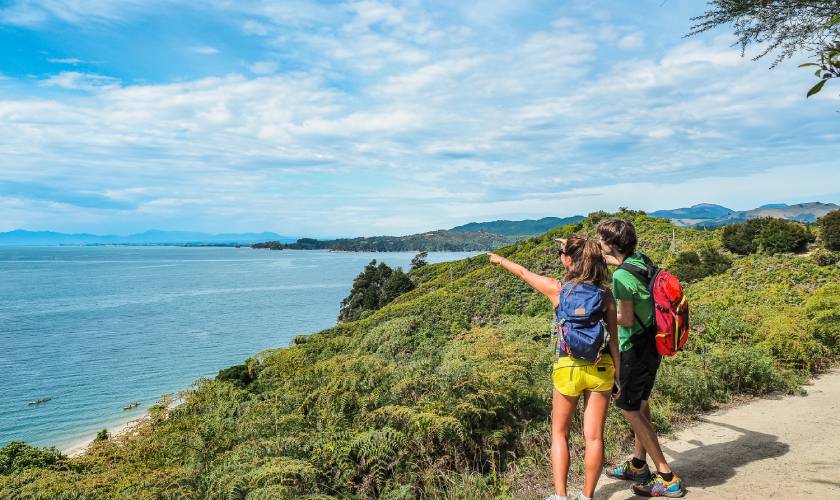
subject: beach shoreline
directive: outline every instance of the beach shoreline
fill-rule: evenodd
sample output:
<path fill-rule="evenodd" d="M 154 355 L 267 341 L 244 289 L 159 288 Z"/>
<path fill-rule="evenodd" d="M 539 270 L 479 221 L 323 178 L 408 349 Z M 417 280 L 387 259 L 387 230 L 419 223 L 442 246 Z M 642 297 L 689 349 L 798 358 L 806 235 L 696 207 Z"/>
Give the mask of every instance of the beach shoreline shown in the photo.
<path fill-rule="evenodd" d="M 135 431 L 151 420 L 152 416 L 148 409 L 140 415 L 132 417 L 127 420 L 123 420 L 111 426 L 103 426 L 109 433 L 109 440 L 120 440 L 130 435 Z M 97 433 L 89 433 L 84 436 L 72 440 L 58 448 L 60 452 L 70 457 L 77 457 L 83 455 L 95 440 Z M 184 402 L 184 396 L 179 394 L 178 396 L 174 396 L 168 405 L 166 410 L 167 414 Z"/>
<path fill-rule="evenodd" d="M 102 426 L 109 431 L 109 439 L 115 439 L 125 437 L 144 423 L 150 420 L 151 416 L 146 410 L 142 415 L 134 417 L 112 426 Z M 59 447 L 59 451 L 69 457 L 76 457 L 84 454 L 88 448 L 95 440 L 97 433 L 92 433 L 79 437 Z"/>

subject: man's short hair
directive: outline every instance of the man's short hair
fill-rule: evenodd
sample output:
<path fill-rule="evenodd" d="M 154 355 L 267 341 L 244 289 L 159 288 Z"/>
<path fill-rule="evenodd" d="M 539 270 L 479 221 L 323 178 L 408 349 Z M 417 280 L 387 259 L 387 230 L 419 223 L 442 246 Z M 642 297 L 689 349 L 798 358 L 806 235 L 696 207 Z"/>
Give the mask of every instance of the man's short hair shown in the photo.
<path fill-rule="evenodd" d="M 637 244 L 637 238 L 634 226 L 631 222 L 620 219 L 610 219 L 599 223 L 597 227 L 598 234 L 602 241 L 626 257 L 631 255 L 635 252 Z"/>

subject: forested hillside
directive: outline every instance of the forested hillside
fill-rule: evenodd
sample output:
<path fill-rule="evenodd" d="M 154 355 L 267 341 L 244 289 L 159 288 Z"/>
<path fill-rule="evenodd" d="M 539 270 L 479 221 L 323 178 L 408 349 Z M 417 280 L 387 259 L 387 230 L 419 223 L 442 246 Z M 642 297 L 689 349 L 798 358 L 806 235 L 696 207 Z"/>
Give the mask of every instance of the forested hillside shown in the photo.
<path fill-rule="evenodd" d="M 302 238 L 293 243 L 284 243 L 277 241 L 272 241 L 255 244 L 252 248 L 265 248 L 275 250 L 291 249 L 296 250 L 321 250 L 381 252 L 396 251 L 476 251 L 487 250 L 510 244 L 525 237 L 515 237 L 486 232 L 462 232 L 447 230 L 437 230 L 428 232 L 402 236 L 379 236 L 337 239 L 333 240 L 318 240 L 310 238 Z"/>
<path fill-rule="evenodd" d="M 198 380 L 184 403 L 171 412 L 158 408 L 149 424 L 128 440 L 96 442 L 85 456 L 71 459 L 17 444 L 0 450 L 0 498 L 313 498 L 544 498 L 548 466 L 551 354 L 540 336 L 549 332 L 550 303 L 511 275 L 489 265 L 486 255 L 460 261 L 424 266 L 410 273 L 416 287 L 365 318 L 296 339 L 291 347 L 261 352 L 214 380 Z M 775 390 L 794 391 L 815 371 L 828 367 L 840 352 L 840 270 L 835 264 L 821 266 L 812 255 L 734 255 L 721 248 L 721 232 L 676 228 L 667 221 L 631 212 L 621 212 L 637 224 L 642 249 L 662 264 L 675 264 L 684 252 L 720 254 L 705 276 L 687 285 L 695 327 L 686 352 L 665 360 L 652 402 L 655 423 L 662 431 L 738 394 L 762 395 Z M 498 251 L 537 272 L 561 276 L 555 237 L 593 232 L 595 224 L 608 214 L 594 213 L 579 224 L 565 226 Z M 607 454 L 615 458 L 628 443 L 629 429 L 613 408 L 607 424 Z"/>

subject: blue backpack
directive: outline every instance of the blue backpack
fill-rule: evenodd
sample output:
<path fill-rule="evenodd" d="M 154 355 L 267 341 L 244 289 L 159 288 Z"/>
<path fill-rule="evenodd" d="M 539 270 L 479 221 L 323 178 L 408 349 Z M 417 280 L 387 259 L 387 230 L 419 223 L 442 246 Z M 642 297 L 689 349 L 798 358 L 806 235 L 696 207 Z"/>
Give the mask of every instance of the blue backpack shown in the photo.
<path fill-rule="evenodd" d="M 557 334 L 556 350 L 564 352 L 573 358 L 595 362 L 599 359 L 607 341 L 606 327 L 603 321 L 604 291 L 600 288 L 592 284 L 571 282 L 563 285 L 560 293 L 558 306 L 556 310 Z"/>

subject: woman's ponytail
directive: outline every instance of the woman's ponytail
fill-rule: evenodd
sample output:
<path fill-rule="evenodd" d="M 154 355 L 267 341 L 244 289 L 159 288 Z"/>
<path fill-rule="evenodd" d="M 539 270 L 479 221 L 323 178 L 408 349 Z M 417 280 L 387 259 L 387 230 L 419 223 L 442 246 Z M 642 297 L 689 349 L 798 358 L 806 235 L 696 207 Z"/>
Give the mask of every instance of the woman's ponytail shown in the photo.
<path fill-rule="evenodd" d="M 569 256 L 572 262 L 569 270 L 566 275 L 566 281 L 574 281 L 580 283 L 590 283 L 600 286 L 604 286 L 607 280 L 608 271 L 606 262 L 601 250 L 599 243 L 594 239 L 585 237 L 570 237 L 566 242 L 564 253 Z"/>

